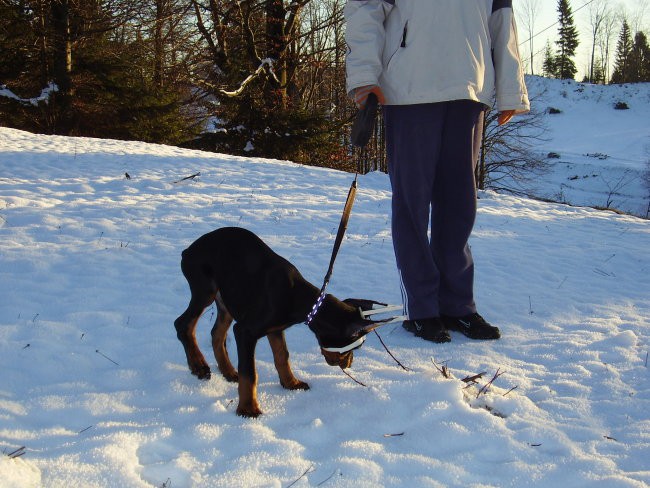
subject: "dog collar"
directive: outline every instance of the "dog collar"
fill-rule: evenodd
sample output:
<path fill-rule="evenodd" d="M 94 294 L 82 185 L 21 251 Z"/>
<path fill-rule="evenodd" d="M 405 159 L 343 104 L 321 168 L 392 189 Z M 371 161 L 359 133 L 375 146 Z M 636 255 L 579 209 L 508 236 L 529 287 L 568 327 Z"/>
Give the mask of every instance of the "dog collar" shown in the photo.
<path fill-rule="evenodd" d="M 321 347 L 323 350 L 328 352 L 343 353 L 353 350 L 359 347 L 363 344 L 365 340 L 365 336 L 362 336 L 357 340 L 346 346 L 338 348 Z"/>

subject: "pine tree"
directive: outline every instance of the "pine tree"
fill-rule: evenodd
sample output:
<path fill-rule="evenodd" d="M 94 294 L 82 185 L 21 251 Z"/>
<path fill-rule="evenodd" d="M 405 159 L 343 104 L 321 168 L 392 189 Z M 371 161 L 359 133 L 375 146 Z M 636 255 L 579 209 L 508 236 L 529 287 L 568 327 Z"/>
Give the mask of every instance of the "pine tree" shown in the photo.
<path fill-rule="evenodd" d="M 594 62 L 592 77 L 591 83 L 598 84 L 606 84 L 606 79 L 603 58 L 597 57 Z"/>
<path fill-rule="evenodd" d="M 551 47 L 550 42 L 547 42 L 544 54 L 544 59 L 542 69 L 543 76 L 548 77 L 555 77 L 556 71 L 556 60 Z"/>
<path fill-rule="evenodd" d="M 649 69 L 650 57 L 650 49 L 646 35 L 642 32 L 637 32 L 635 36 L 629 59 L 629 82 L 639 82 L 650 81 L 649 77 L 650 73 Z"/>
<path fill-rule="evenodd" d="M 611 79 L 611 83 L 625 83 L 630 81 L 629 65 L 631 50 L 632 52 L 632 40 L 630 28 L 626 20 L 624 20 L 617 44 L 614 70 Z"/>
<path fill-rule="evenodd" d="M 564 79 L 573 79 L 577 71 L 575 64 L 572 58 L 575 54 L 576 49 L 579 43 L 578 38 L 578 31 L 574 24 L 572 11 L 568 0 L 558 0 L 559 26 L 559 39 L 557 42 L 556 67 L 555 74 L 557 78 Z"/>

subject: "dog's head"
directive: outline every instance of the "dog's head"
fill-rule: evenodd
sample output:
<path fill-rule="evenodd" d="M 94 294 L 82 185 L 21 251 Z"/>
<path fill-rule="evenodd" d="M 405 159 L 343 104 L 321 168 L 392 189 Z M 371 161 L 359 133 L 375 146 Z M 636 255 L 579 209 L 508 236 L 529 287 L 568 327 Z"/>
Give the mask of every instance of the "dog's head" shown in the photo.
<path fill-rule="evenodd" d="M 323 355 L 328 365 L 333 366 L 338 366 L 342 369 L 347 369 L 352 365 L 354 353 L 363 343 L 366 335 L 382 323 L 369 320 L 361 316 L 359 309 L 339 301 L 329 295 L 322 308 L 309 326 L 316 335 Z"/>

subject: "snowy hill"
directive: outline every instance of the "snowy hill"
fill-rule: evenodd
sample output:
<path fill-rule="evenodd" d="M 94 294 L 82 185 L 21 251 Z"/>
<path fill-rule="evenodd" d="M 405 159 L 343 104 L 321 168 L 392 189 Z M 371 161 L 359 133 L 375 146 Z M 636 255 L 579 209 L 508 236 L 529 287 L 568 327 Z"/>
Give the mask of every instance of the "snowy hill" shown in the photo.
<path fill-rule="evenodd" d="M 452 332 L 452 343 L 435 345 L 416 339 L 394 323 L 378 331 L 389 349 L 410 371 L 400 369 L 372 334 L 357 353 L 350 373 L 368 387 L 362 387 L 323 361 L 312 333 L 301 323 L 286 331 L 294 371 L 312 390 L 289 392 L 280 387 L 268 344 L 262 340 L 257 348 L 260 405 L 265 414 L 255 421 L 236 417 L 237 387 L 215 374 L 205 383 L 190 375 L 172 323 L 188 304 L 189 290 L 179 268 L 180 252 L 201 234 L 225 225 L 243 226 L 257 232 L 271 247 L 297 265 L 307 280 L 321 284 L 352 175 L 278 161 L 248 159 L 142 143 L 35 135 L 0 127 L 0 487 L 322 487 L 561 486 L 641 487 L 650 485 L 650 387 L 648 361 L 650 346 L 650 222 L 636 217 L 483 192 L 472 245 L 477 266 L 476 293 L 480 312 L 504 332 L 499 342 L 475 342 Z M 562 166 L 541 190 L 548 191 L 591 163 L 606 180 L 622 167 L 642 172 L 649 125 L 635 102 L 648 104 L 647 86 L 629 88 L 629 111 L 607 111 L 616 95 L 594 86 L 577 93 L 559 82 L 550 84 L 545 94 L 548 104 L 563 111 L 548 122 L 554 137 L 539 151 L 558 152 Z M 390 192 L 386 174 L 360 176 L 357 199 L 329 290 L 340 298 L 355 296 L 399 304 L 400 298 L 390 236 Z M 566 183 L 565 195 L 606 197 L 593 178 Z M 209 337 L 214 308 L 205 312 L 198 326 L 199 344 L 215 372 Z M 646 197 L 630 183 L 625 189 L 641 208 Z M 594 113 L 589 131 L 576 119 Z M 485 374 L 471 386 L 460 379 L 480 373 Z M 617 121 L 617 133 L 596 115 Z M 583 155 L 597 151 L 610 156 L 604 160 Z M 451 374 L 447 379 L 438 371 L 444 363 Z M 228 340 L 235 365 L 234 339 Z M 499 372 L 492 386 L 480 391 Z"/>
<path fill-rule="evenodd" d="M 644 173 L 650 170 L 650 83 L 602 86 L 577 83 L 571 80 L 555 80 L 539 77 L 526 77 L 533 105 L 540 111 L 554 109 L 560 112 L 546 115 L 545 121 L 548 132 L 534 149 L 544 156 L 554 152 L 557 159 L 548 159 L 552 165 L 549 174 L 542 177 L 534 186 L 533 192 L 536 196 L 577 205 L 613 208 L 636 215 L 647 217 L 650 199 L 650 190 L 643 180 Z M 615 109 L 618 103 L 624 104 L 628 109 Z"/>

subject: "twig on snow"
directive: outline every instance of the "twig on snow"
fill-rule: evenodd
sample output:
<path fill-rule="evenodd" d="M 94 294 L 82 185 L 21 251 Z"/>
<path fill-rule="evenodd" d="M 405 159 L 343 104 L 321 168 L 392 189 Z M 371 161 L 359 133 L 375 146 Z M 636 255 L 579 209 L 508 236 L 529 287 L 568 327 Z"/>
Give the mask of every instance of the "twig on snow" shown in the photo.
<path fill-rule="evenodd" d="M 340 475 L 340 473 L 338 469 L 336 469 L 330 476 L 316 485 L 317 487 L 322 485 L 324 484 L 336 475 L 338 471 Z"/>
<path fill-rule="evenodd" d="M 486 373 L 487 372 L 482 372 L 477 374 L 463 378 L 461 381 L 468 384 L 468 387 L 472 385 L 472 384 L 476 384 L 478 380 L 482 378 Z"/>
<path fill-rule="evenodd" d="M 489 388 L 496 379 L 504 373 L 500 372 L 500 367 L 496 372 L 492 379 L 478 391 L 476 398 L 478 398 L 482 393 L 485 394 L 488 390 Z"/>
<path fill-rule="evenodd" d="M 286 487 L 287 488 L 289 488 L 296 484 L 296 483 L 312 470 L 314 466 L 312 464 L 302 473 L 303 474 Z"/>
<path fill-rule="evenodd" d="M 98 350 L 96 350 L 96 354 L 97 353 L 113 363 L 118 366 L 119 366 L 119 364 L 104 354 Z"/>
<path fill-rule="evenodd" d="M 7 455 L 9 458 L 14 459 L 15 459 L 24 455 L 26 451 L 24 450 L 26 449 L 25 446 L 23 446 L 19 448 L 8 454 Z"/>
<path fill-rule="evenodd" d="M 356 379 L 349 373 L 345 370 L 346 369 L 341 368 L 342 372 L 355 382 L 360 385 L 364 387 L 367 387 L 367 385 Z"/>
<path fill-rule="evenodd" d="M 594 272 L 602 276 L 609 277 L 615 277 L 615 274 L 612 272 L 608 272 L 603 270 L 599 268 L 594 268 Z"/>
<path fill-rule="evenodd" d="M 386 351 L 401 368 L 406 371 L 409 371 L 409 368 L 405 367 L 391 352 L 387 347 L 381 337 L 375 329 L 374 332 L 378 338 L 380 342 Z"/>
<path fill-rule="evenodd" d="M 173 184 L 175 184 L 188 180 L 193 179 L 201 175 L 200 171 L 199 173 L 198 171 L 197 173 L 184 177 L 178 180 L 173 182 Z"/>
<path fill-rule="evenodd" d="M 449 379 L 451 375 L 450 375 L 446 362 L 443 362 L 443 363 L 441 367 L 438 366 L 433 357 L 431 357 L 431 360 L 435 368 L 441 373 L 444 378 Z"/>
<path fill-rule="evenodd" d="M 518 385 L 515 386 L 511 388 L 506 392 L 503 395 L 504 397 L 514 390 L 518 388 Z"/>

